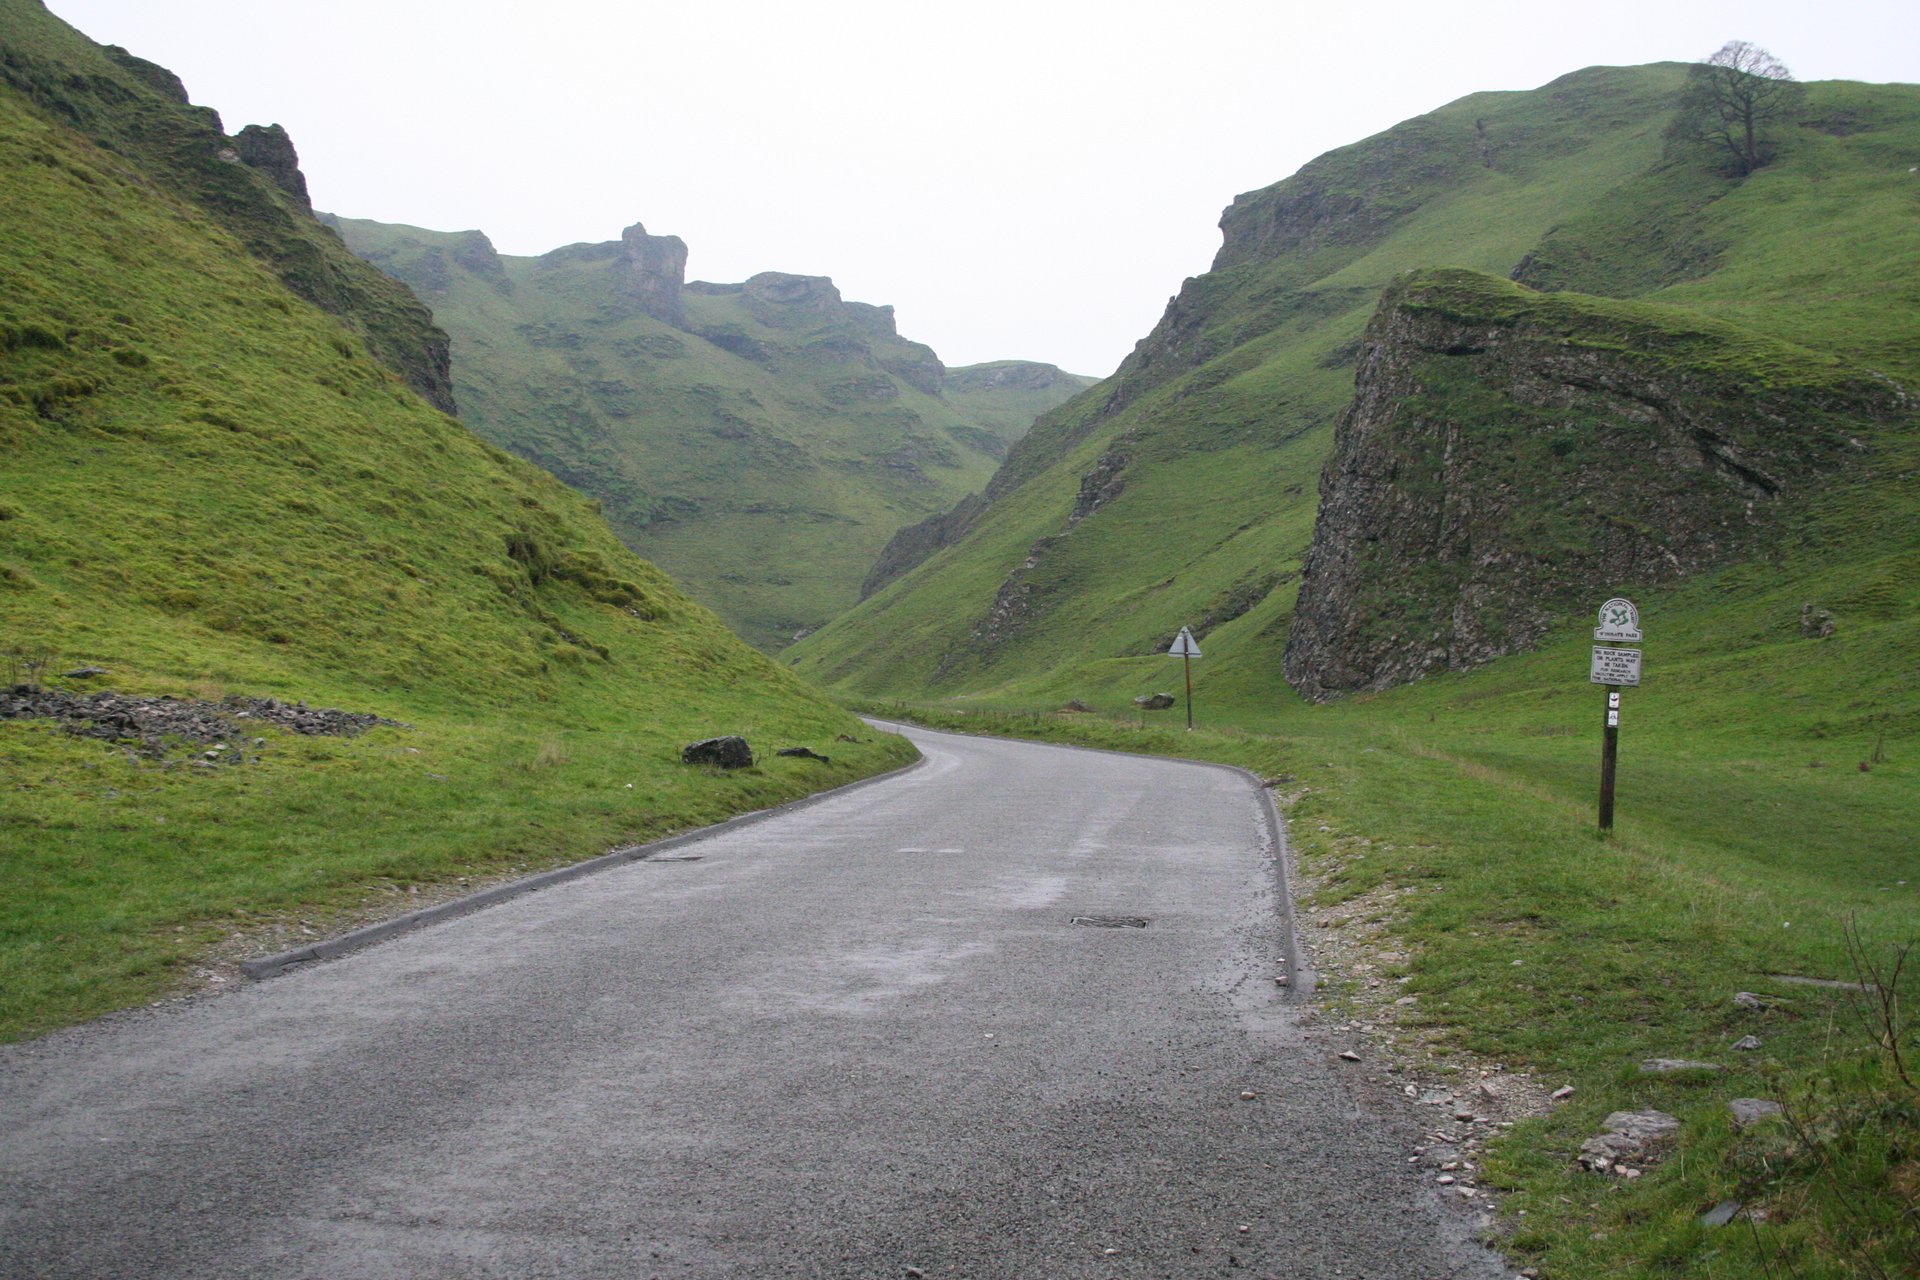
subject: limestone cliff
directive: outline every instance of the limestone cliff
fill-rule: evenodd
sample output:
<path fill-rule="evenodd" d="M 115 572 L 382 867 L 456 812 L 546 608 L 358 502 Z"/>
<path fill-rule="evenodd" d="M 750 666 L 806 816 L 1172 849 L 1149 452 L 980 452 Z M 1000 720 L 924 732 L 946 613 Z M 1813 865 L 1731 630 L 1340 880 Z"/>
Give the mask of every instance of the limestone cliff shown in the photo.
<path fill-rule="evenodd" d="M 1353 400 L 1336 424 L 1334 451 L 1321 476 L 1319 510 L 1284 662 L 1287 682 L 1311 700 L 1398 685 L 1438 670 L 1466 670 L 1534 644 L 1559 617 L 1617 592 L 1633 594 L 1757 551 L 1788 516 L 1864 448 L 1854 432 L 1871 420 L 1913 413 L 1902 390 L 1825 357 L 1673 309 L 1566 294 L 1542 294 L 1468 271 L 1432 271 L 1405 278 L 1387 293 L 1364 338 Z"/>
<path fill-rule="evenodd" d="M 305 177 L 299 167 L 298 155 L 286 130 L 277 123 L 268 126 L 248 125 L 234 138 L 234 149 L 242 162 L 262 172 L 301 206 L 310 210 L 311 204 Z"/>
<path fill-rule="evenodd" d="M 684 241 L 678 236 L 653 236 L 638 222 L 621 232 L 629 283 L 642 310 L 655 318 L 679 328 L 686 327 L 685 313 L 681 300 L 688 250 Z"/>

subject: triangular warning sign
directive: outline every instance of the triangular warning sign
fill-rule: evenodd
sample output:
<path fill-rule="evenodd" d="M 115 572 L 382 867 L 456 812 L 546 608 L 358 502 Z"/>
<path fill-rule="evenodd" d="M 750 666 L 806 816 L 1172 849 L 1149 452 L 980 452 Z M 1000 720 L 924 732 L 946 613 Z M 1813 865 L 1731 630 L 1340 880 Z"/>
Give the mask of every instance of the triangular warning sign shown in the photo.
<path fill-rule="evenodd" d="M 1196 659 L 1202 657 L 1201 652 L 1188 627 L 1183 626 L 1168 651 L 1168 655 Z"/>

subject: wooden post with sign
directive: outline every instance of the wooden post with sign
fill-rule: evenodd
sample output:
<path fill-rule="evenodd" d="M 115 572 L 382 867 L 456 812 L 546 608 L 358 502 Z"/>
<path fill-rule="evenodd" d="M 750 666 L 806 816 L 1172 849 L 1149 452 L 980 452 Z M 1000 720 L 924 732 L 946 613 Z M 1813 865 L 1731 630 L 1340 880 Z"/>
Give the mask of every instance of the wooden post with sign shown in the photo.
<path fill-rule="evenodd" d="M 1191 661 L 1202 656 L 1199 648 L 1188 627 L 1183 626 L 1168 651 L 1169 656 L 1179 656 L 1183 658 L 1186 682 L 1187 730 L 1192 731 L 1194 727 L 1192 703 Z"/>
<path fill-rule="evenodd" d="M 1620 692 L 1617 687 L 1607 686 L 1608 708 L 1604 730 L 1598 820 L 1598 826 L 1601 831 L 1610 831 L 1613 826 L 1616 781 Z"/>
<path fill-rule="evenodd" d="M 1622 643 L 1639 644 L 1643 639 L 1637 607 L 1624 598 L 1613 598 L 1601 607 L 1594 639 L 1612 644 L 1593 646 L 1589 682 L 1603 685 L 1607 694 L 1597 826 L 1604 833 L 1612 830 L 1614 817 L 1622 686 L 1639 686 L 1641 679 L 1641 650 L 1615 647 Z"/>

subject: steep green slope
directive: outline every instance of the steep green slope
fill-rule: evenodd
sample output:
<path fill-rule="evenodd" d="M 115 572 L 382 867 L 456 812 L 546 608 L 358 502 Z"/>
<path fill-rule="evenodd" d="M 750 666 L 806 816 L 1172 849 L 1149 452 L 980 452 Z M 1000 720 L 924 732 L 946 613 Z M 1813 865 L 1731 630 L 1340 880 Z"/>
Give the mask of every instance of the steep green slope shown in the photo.
<path fill-rule="evenodd" d="M 855 601 L 860 580 L 892 533 L 980 488 L 1031 420 L 1091 382 L 1044 365 L 1010 362 L 948 372 L 931 349 L 898 336 L 890 308 L 844 301 L 829 279 L 765 273 L 743 284 L 684 283 L 685 245 L 634 226 L 617 242 L 568 246 L 534 259 L 499 255 L 480 232 L 442 233 L 351 219 L 331 220 L 354 250 L 418 291 L 453 336 L 455 385 L 465 420 L 476 432 L 600 499 L 612 526 L 631 547 L 656 560 L 753 642 L 772 651 Z"/>
<path fill-rule="evenodd" d="M 581 857 L 874 771 L 904 755 L 744 644 L 616 540 L 588 502 L 550 477 L 480 441 L 407 388 L 351 330 L 299 297 L 218 220 L 177 198 L 167 174 L 94 143 L 15 90 L 0 85 L 0 647 L 10 679 L 37 673 L 52 686 L 217 700 L 236 693 L 374 713 L 408 724 L 349 739 L 300 737 L 235 721 L 229 743 L 113 744 L 71 735 L 45 718 L 0 721 L 0 1035 L 15 1034 L 166 991 L 213 953 L 269 949 L 278 929 L 321 928 L 338 913 L 399 909 L 411 888 Z M 746 733 L 765 760 L 725 776 L 678 763 L 682 743 L 725 731 Z M 833 762 L 773 759 L 771 748 L 804 743 Z M 91 665 L 107 669 L 98 679 L 59 674 Z"/>
<path fill-rule="evenodd" d="M 1314 161 L 1289 180 L 1235 201 L 1222 220 L 1226 240 L 1211 273 L 1187 282 L 1156 329 L 1111 380 L 1039 421 L 988 487 L 991 504 L 952 545 L 795 648 L 800 670 L 860 692 L 1138 693 L 1154 668 L 1129 659 L 1163 644 L 1183 622 L 1212 638 L 1202 677 L 1285 699 L 1279 668 L 1335 416 L 1350 398 L 1361 335 L 1383 289 L 1402 271 L 1445 265 L 1686 306 L 1908 381 L 1920 376 L 1915 323 L 1920 237 L 1909 158 L 1920 145 L 1920 92 L 1908 86 L 1809 85 L 1804 118 L 1782 136 L 1778 162 L 1740 183 L 1705 174 L 1695 157 L 1670 152 L 1662 137 L 1684 69 L 1663 66 L 1582 70 L 1531 92 L 1475 95 Z"/>
<path fill-rule="evenodd" d="M 174 74 L 115 46 L 98 46 L 48 13 L 40 0 L 0 0 L 0 81 L 53 118 L 134 165 L 145 178 L 213 220 L 274 271 L 293 293 L 329 312 L 367 343 L 371 352 L 437 407 L 453 412 L 446 336 L 433 325 L 431 315 L 409 292 L 356 259 L 337 238 L 313 219 L 292 143 L 278 126 L 250 126 L 228 138 L 217 111 L 190 104 L 186 90 Z"/>

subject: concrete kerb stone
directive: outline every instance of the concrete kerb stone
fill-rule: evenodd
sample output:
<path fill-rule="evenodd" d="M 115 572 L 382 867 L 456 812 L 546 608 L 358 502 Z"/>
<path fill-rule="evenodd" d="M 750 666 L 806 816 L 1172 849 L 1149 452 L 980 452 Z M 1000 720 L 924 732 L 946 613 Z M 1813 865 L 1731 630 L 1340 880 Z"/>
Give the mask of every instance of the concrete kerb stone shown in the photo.
<path fill-rule="evenodd" d="M 1279 892 L 1277 913 L 1282 934 L 1282 948 L 1290 981 L 1283 997 L 1284 1003 L 1303 1003 L 1314 993 L 1316 976 L 1300 942 L 1295 911 L 1293 886 L 1300 875 L 1284 823 L 1267 785 L 1252 771 L 1225 763 L 1181 757 L 1007 737 L 999 735 L 929 728 L 904 722 L 884 721 L 862 716 L 867 724 L 886 731 L 898 731 L 903 725 L 924 733 L 1017 742 L 1029 745 L 1139 759 L 1176 762 L 1230 772 L 1247 781 L 1253 787 L 1266 822 L 1275 859 Z"/>
<path fill-rule="evenodd" d="M 924 765 L 924 756 L 905 766 L 762 810 L 752 811 L 715 824 L 645 844 L 619 848 L 591 859 L 542 872 L 356 929 L 337 937 L 240 963 L 240 971 L 249 979 L 264 980 L 305 964 L 330 959 L 423 927 L 468 914 L 513 897 L 631 862 L 643 861 L 670 850 L 801 809 L 834 797 L 902 775 Z"/>

